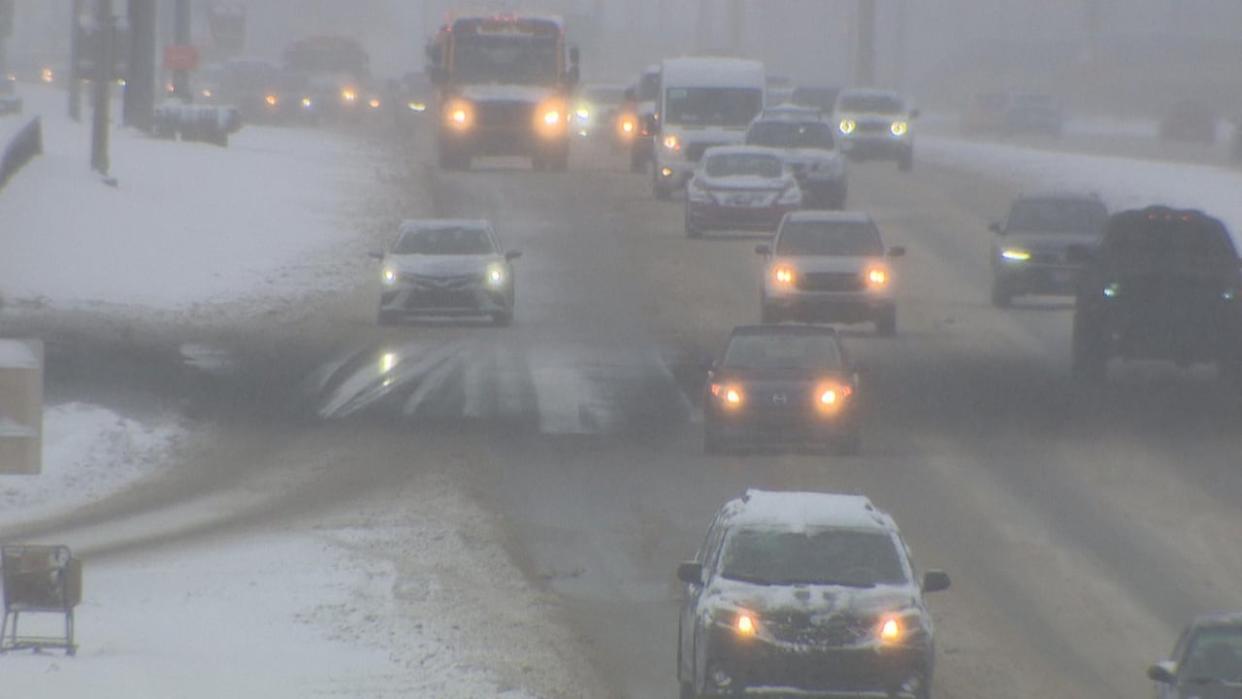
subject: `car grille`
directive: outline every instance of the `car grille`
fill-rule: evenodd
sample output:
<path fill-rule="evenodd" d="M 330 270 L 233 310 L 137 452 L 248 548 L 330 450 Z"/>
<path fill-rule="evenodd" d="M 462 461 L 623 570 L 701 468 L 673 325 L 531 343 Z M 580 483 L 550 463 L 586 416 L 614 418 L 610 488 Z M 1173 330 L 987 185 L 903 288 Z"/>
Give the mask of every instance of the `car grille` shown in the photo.
<path fill-rule="evenodd" d="M 860 122 L 856 124 L 858 133 L 881 133 L 888 132 L 891 127 L 891 122 Z"/>
<path fill-rule="evenodd" d="M 405 305 L 407 309 L 464 308 L 472 308 L 478 305 L 476 294 L 465 291 L 448 291 L 438 290 L 431 291 L 411 293 Z"/>
<path fill-rule="evenodd" d="M 401 275 L 400 280 L 413 286 L 419 291 L 468 291 L 472 289 L 481 281 L 482 277 L 477 274 L 445 276 L 432 276 L 406 273 Z"/>
<path fill-rule="evenodd" d="M 489 102 L 481 103 L 476 106 L 476 123 L 481 128 L 511 128 L 526 129 L 532 122 L 534 110 L 534 105 L 526 102 L 505 101 L 501 102 Z"/>
<path fill-rule="evenodd" d="M 726 145 L 718 143 L 691 143 L 686 146 L 685 151 L 686 159 L 691 162 L 698 162 L 702 157 L 707 149 L 720 145 Z"/>
<path fill-rule="evenodd" d="M 775 614 L 764 614 L 763 624 L 772 635 L 780 641 L 814 647 L 844 647 L 856 645 L 866 642 L 874 631 L 874 619 L 852 614 L 840 614 L 816 623 L 812 621 L 810 614 L 803 612 L 786 612 Z"/>
<path fill-rule="evenodd" d="M 823 292 L 848 292 L 859 291 L 863 289 L 863 282 L 861 276 L 855 273 L 819 272 L 807 273 L 799 276 L 797 282 L 798 289 L 802 291 Z"/>

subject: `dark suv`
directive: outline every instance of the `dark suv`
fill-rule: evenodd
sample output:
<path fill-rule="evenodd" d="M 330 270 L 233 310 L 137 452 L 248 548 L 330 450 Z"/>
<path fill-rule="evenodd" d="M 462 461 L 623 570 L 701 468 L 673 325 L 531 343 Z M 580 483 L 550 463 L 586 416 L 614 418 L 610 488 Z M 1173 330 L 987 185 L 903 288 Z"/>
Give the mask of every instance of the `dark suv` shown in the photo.
<path fill-rule="evenodd" d="M 1236 699 L 1242 696 L 1242 612 L 1207 615 L 1197 618 L 1183 631 L 1168 661 L 1161 662 L 1150 667 L 1147 674 L 1156 685 L 1156 699 Z"/>
<path fill-rule="evenodd" d="M 1093 252 L 1078 247 L 1074 254 L 1087 262 L 1080 284 L 1073 332 L 1073 368 L 1078 377 L 1102 380 L 1109 358 L 1172 360 L 1183 366 L 1198 362 L 1217 362 L 1224 373 L 1237 376 L 1242 362 L 1242 308 L 1238 298 L 1242 284 L 1238 254 L 1223 223 L 1198 211 L 1153 207 L 1116 214 L 1108 220 L 1102 244 Z"/>
<path fill-rule="evenodd" d="M 686 586 L 679 622 L 678 673 L 682 699 L 758 694 L 775 695 L 925 699 L 930 698 L 934 661 L 934 630 L 922 595 L 949 588 L 948 574 L 929 570 L 920 582 L 894 520 L 861 495 L 752 491 L 724 505 L 714 519 L 696 559 L 678 566 L 678 577 Z"/>
<path fill-rule="evenodd" d="M 1107 208 L 1097 196 L 1091 194 L 1049 193 L 1019 197 L 1014 201 L 1005 220 L 991 224 L 990 228 L 996 235 L 993 241 L 991 254 L 993 277 L 991 296 L 993 305 L 1000 308 L 1008 307 L 1016 295 L 1035 294 L 1073 295 L 1082 265 L 1070 259 L 1069 251 L 1077 246 L 1089 249 L 1097 246 L 1108 218 Z"/>

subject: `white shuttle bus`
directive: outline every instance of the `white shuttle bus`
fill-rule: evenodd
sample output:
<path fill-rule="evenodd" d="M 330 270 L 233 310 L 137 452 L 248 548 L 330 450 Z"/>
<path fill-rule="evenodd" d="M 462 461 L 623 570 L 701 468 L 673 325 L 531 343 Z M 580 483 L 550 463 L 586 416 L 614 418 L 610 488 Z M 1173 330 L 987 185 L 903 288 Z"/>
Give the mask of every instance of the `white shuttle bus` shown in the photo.
<path fill-rule="evenodd" d="M 661 69 L 662 81 L 657 111 L 660 116 L 654 139 L 653 193 L 657 198 L 666 199 L 690 178 L 704 152 L 712 146 L 742 144 L 750 122 L 764 109 L 766 76 L 764 65 L 757 61 L 733 58 L 688 57 L 663 60 Z"/>

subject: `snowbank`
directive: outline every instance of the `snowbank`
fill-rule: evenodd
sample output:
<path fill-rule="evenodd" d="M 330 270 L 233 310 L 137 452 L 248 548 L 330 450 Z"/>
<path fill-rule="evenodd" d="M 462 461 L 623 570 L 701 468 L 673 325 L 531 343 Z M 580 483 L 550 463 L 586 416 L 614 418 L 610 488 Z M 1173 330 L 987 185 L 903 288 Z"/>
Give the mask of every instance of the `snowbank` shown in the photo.
<path fill-rule="evenodd" d="M 923 137 L 919 143 L 919 157 L 926 161 L 991 177 L 1002 178 L 1027 191 L 1046 189 L 1097 192 L 1113 210 L 1159 204 L 1200 209 L 1223 220 L 1237 239 L 1242 232 L 1242 200 L 1237 195 L 1242 189 L 1242 173 L 1224 168 L 1126 158 L 1052 152 L 1010 145 L 971 142 L 953 138 Z"/>
<path fill-rule="evenodd" d="M 120 491 L 161 468 L 186 433 L 181 424 L 171 418 L 145 423 L 136 421 L 99 406 L 81 403 L 67 403 L 46 408 L 44 414 L 43 437 L 43 473 L 37 476 L 0 475 L 0 525 L 11 524 L 31 517 L 66 511 L 104 498 Z"/>
<path fill-rule="evenodd" d="M 63 115 L 63 93 L 51 88 L 27 86 L 25 118 L 42 113 L 46 154 L 26 167 L 0 195 L 0 293 L 8 300 L 29 300 L 60 307 L 122 305 L 184 312 L 197 304 L 284 299 L 344 287 L 364 263 L 356 222 L 351 224 L 344 204 L 366 184 L 365 154 L 347 137 L 321 130 L 247 127 L 233 137 L 231 148 L 155 140 L 123 128 L 112 131 L 112 173 L 120 181 L 117 189 L 105 185 L 89 169 L 89 124 L 75 124 Z"/>

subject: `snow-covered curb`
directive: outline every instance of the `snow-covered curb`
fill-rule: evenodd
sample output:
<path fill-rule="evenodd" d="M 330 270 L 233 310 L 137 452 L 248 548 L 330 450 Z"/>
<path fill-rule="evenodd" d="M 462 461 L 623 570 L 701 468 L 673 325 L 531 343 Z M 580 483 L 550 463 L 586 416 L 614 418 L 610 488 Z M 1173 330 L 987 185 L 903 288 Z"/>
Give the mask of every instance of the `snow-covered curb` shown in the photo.
<path fill-rule="evenodd" d="M 1097 192 L 1113 210 L 1159 204 L 1200 209 L 1223 220 L 1238 237 L 1242 232 L 1242 202 L 1237 195 L 1242 189 L 1242 173 L 1224 168 L 1117 157 L 1052 152 L 1019 146 L 974 142 L 944 137 L 925 137 L 920 140 L 919 158 L 936 164 L 1005 180 L 1018 187 L 1029 190 L 1044 189 Z"/>
<path fill-rule="evenodd" d="M 187 437 L 187 430 L 178 419 L 170 417 L 141 422 L 96 405 L 74 402 L 46 407 L 44 413 L 42 474 L 35 476 L 0 475 L 0 526 L 13 524 L 23 520 L 65 512 L 110 496 L 157 472 L 166 465 L 177 447 Z"/>

